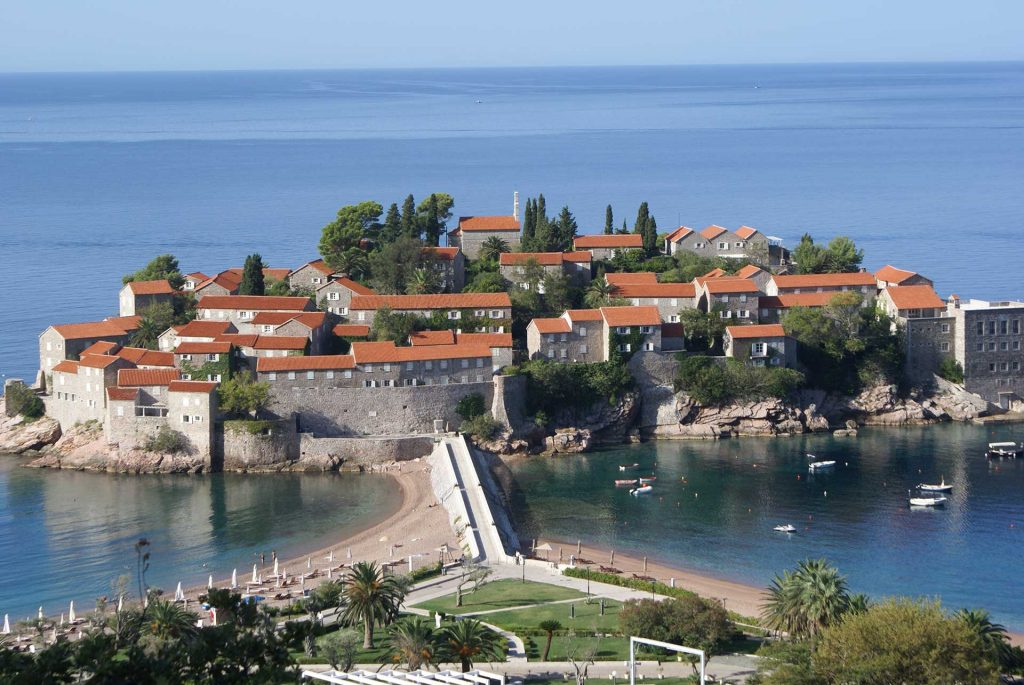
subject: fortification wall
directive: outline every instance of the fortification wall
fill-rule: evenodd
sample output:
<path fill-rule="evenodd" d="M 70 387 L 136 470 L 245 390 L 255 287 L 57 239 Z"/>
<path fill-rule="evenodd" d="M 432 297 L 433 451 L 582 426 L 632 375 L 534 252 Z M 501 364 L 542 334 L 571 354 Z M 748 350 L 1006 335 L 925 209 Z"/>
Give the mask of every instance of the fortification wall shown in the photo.
<path fill-rule="evenodd" d="M 241 424 L 235 425 L 230 422 L 223 424 L 222 469 L 237 471 L 260 470 L 273 470 L 297 461 L 299 457 L 298 442 L 294 417 L 269 423 L 265 431 L 258 433 L 251 433 Z"/>
<path fill-rule="evenodd" d="M 322 470 L 343 469 L 361 469 L 370 468 L 393 461 L 407 461 L 429 455 L 434 448 L 434 440 L 432 436 L 397 437 L 393 438 L 363 437 L 348 438 L 330 437 L 319 438 L 309 434 L 300 434 L 299 451 L 299 464 L 311 468 L 318 468 Z"/>

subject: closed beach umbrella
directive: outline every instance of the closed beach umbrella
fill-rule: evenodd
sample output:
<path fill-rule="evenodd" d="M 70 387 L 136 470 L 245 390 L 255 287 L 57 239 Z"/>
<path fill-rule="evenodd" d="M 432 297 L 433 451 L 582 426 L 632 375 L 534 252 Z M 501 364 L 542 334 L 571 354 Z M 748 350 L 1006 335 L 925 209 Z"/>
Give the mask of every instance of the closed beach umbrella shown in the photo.
<path fill-rule="evenodd" d="M 347 550 L 347 559 L 352 559 L 352 554 L 351 547 L 348 547 Z"/>
<path fill-rule="evenodd" d="M 64 627 L 65 623 L 65 617 L 64 613 L 61 613 L 60 618 L 59 625 Z"/>
<path fill-rule="evenodd" d="M 117 612 L 120 613 L 123 609 L 123 605 L 124 595 L 120 594 L 118 598 Z"/>
<path fill-rule="evenodd" d="M 274 561 L 273 572 L 274 576 L 278 576 L 279 574 L 279 564 L 277 558 L 275 557 Z"/>
<path fill-rule="evenodd" d="M 311 561 L 311 557 L 307 557 L 307 570 L 311 569 L 312 568 Z"/>
<path fill-rule="evenodd" d="M 69 610 L 68 619 L 71 623 L 75 623 L 76 617 L 74 606 L 74 602 L 73 599 L 70 603 Z"/>
<path fill-rule="evenodd" d="M 333 569 L 332 567 L 329 567 L 327 573 L 328 579 L 332 579 Z"/>
<path fill-rule="evenodd" d="M 334 559 L 334 553 L 333 549 L 332 549 L 329 554 L 328 561 L 331 563 L 333 563 Z"/>
<path fill-rule="evenodd" d="M 11 634 L 9 619 L 9 615 L 5 613 L 4 620 L 2 630 L 2 634 Z"/>
<path fill-rule="evenodd" d="M 212 573 L 208 578 L 208 589 L 212 589 L 213 588 L 213 584 Z"/>
<path fill-rule="evenodd" d="M 237 569 L 233 569 L 231 581 L 231 588 L 233 589 L 237 588 Z"/>
<path fill-rule="evenodd" d="M 181 601 L 185 599 L 184 594 L 181 582 L 179 581 L 177 584 L 175 595 L 175 601 Z"/>
<path fill-rule="evenodd" d="M 252 573 L 252 581 L 253 583 L 257 582 L 257 566 L 254 562 Z"/>
<path fill-rule="evenodd" d="M 44 618 L 43 609 L 41 606 L 38 609 L 37 616 L 40 621 Z"/>

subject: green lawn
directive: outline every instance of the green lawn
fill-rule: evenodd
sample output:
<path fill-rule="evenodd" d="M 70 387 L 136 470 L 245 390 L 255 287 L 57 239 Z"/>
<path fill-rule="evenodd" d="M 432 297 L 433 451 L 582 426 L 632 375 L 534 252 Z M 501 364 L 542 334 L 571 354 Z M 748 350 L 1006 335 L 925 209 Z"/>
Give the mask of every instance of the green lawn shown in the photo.
<path fill-rule="evenodd" d="M 564 635 L 555 635 L 552 641 L 552 645 L 548 661 L 566 661 L 568 649 L 572 647 L 578 656 L 594 646 L 594 659 L 598 661 L 627 660 L 629 649 L 628 639 L 621 637 L 577 637 L 571 639 Z M 546 641 L 546 635 L 531 635 L 523 637 L 528 660 L 536 661 L 541 659 Z"/>
<path fill-rule="evenodd" d="M 463 607 L 456 607 L 456 594 L 452 594 L 415 605 L 420 608 L 447 613 L 469 613 L 585 597 L 585 593 L 568 588 L 528 581 L 524 583 L 513 579 L 504 579 L 487 583 L 477 591 L 463 596 Z"/>
<path fill-rule="evenodd" d="M 599 600 L 593 599 L 589 605 L 584 599 L 571 603 L 575 610 L 575 618 L 570 618 L 570 603 L 552 604 L 524 609 L 498 612 L 481 616 L 487 622 L 517 633 L 537 631 L 540 621 L 552 619 L 559 621 L 565 629 L 574 628 L 582 630 L 608 632 L 617 631 L 619 614 L 622 604 L 615 600 L 605 599 L 605 614 L 601 617 Z"/>

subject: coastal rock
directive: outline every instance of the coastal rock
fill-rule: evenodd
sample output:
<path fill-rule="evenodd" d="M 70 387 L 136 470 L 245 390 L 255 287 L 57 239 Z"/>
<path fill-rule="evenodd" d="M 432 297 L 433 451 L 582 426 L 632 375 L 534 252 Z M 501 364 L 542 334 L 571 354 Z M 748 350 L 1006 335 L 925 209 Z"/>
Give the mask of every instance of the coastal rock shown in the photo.
<path fill-rule="evenodd" d="M 991 413 L 993 407 L 985 400 L 979 396 L 969 392 L 961 385 L 950 382 L 940 377 L 934 376 L 934 391 L 931 397 L 935 404 L 954 421 L 968 421 Z"/>
<path fill-rule="evenodd" d="M 102 426 L 95 421 L 73 427 L 65 432 L 55 444 L 40 457 L 26 465 L 32 467 L 98 471 L 118 473 L 197 473 L 206 470 L 205 460 L 186 454 L 165 454 L 148 452 L 141 450 L 121 450 L 116 446 L 107 444 L 103 434 Z"/>
<path fill-rule="evenodd" d="M 558 453 L 568 453 L 585 452 L 591 447 L 591 431 L 571 428 L 557 431 L 555 435 L 545 438 L 545 445 L 546 451 Z"/>
<path fill-rule="evenodd" d="M 584 408 L 567 408 L 557 414 L 552 421 L 553 425 L 563 427 L 572 426 L 579 430 L 588 432 L 591 438 L 591 444 L 618 443 L 626 441 L 639 413 L 640 405 L 640 394 L 636 392 L 626 392 L 614 402 L 601 399 Z"/>
<path fill-rule="evenodd" d="M 22 416 L 8 417 L 0 410 L 0 453 L 9 453 L 18 454 L 39 449 L 55 444 L 61 436 L 61 429 L 59 423 L 53 419 L 45 416 L 34 420 L 29 420 Z"/>

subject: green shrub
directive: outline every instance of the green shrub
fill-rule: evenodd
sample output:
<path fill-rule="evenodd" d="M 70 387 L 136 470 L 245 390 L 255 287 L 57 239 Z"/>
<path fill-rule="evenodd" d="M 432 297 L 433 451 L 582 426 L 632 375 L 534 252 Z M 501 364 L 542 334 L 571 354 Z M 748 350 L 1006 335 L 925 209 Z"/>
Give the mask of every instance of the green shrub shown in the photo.
<path fill-rule="evenodd" d="M 471 420 L 483 414 L 486 410 L 484 398 L 480 393 L 474 393 L 464 396 L 458 403 L 456 409 L 456 413 L 465 420 Z"/>
<path fill-rule="evenodd" d="M 188 451 L 190 445 L 188 439 L 181 433 L 171 429 L 165 425 L 160 427 L 157 433 L 147 439 L 143 445 L 145 451 L 165 454 L 184 453 Z"/>
<path fill-rule="evenodd" d="M 503 426 L 493 418 L 490 413 L 484 413 L 471 419 L 465 420 L 461 425 L 460 430 L 464 433 L 479 439 L 486 440 L 495 437 Z"/>
<path fill-rule="evenodd" d="M 441 561 L 434 564 L 416 569 L 410 574 L 407 576 L 414 582 L 418 582 L 437 576 L 441 574 L 442 566 Z"/>
<path fill-rule="evenodd" d="M 8 411 L 29 418 L 38 418 L 44 414 L 45 406 L 43 402 L 35 392 L 23 383 L 13 383 L 6 388 L 5 395 L 6 406 Z"/>
<path fill-rule="evenodd" d="M 952 358 L 944 358 L 939 365 L 936 374 L 948 381 L 959 384 L 963 384 L 964 380 L 964 375 L 963 368 L 959 362 Z"/>
<path fill-rule="evenodd" d="M 675 382 L 676 390 L 684 390 L 698 403 L 705 406 L 721 405 L 736 400 L 758 401 L 769 398 L 784 398 L 804 384 L 804 375 L 795 370 L 777 367 L 749 367 L 736 360 L 730 360 L 724 365 L 718 364 L 708 356 L 681 356 L 680 365 Z"/>
<path fill-rule="evenodd" d="M 527 408 L 529 413 L 536 415 L 541 412 L 548 417 L 557 416 L 563 409 L 587 407 L 602 398 L 612 403 L 634 386 L 634 379 L 623 364 L 614 362 L 568 364 L 539 359 L 525 362 L 508 373 L 524 375 L 527 379 Z"/>

